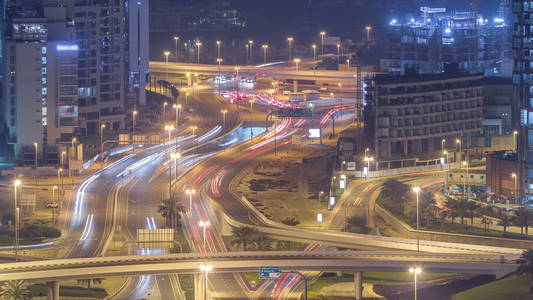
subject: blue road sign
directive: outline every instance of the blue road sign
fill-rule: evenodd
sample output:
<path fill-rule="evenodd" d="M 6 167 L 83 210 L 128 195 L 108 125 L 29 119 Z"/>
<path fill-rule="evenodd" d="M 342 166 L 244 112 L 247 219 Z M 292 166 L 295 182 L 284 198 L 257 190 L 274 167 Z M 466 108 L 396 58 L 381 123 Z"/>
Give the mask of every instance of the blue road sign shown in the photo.
<path fill-rule="evenodd" d="M 281 274 L 281 269 L 282 268 L 278 267 L 269 266 L 259 267 L 259 276 L 263 278 L 272 278 L 279 277 L 280 272 Z"/>

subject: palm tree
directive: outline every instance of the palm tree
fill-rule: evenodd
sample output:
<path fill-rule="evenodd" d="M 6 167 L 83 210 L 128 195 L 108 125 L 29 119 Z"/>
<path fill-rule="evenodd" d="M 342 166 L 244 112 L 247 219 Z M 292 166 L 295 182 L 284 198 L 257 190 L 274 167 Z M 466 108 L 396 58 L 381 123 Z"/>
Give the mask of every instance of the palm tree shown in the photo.
<path fill-rule="evenodd" d="M 258 250 L 267 251 L 269 251 L 273 249 L 272 245 L 274 241 L 273 239 L 272 239 L 267 235 L 263 233 L 259 233 L 254 236 L 253 241 L 253 242 Z"/>
<path fill-rule="evenodd" d="M 78 279 L 77 282 L 78 285 L 87 285 L 87 289 L 90 290 L 91 286 L 91 284 L 101 284 L 103 280 L 102 278 L 94 278 L 90 279 Z"/>
<path fill-rule="evenodd" d="M 473 201 L 468 201 L 467 204 L 467 210 L 469 211 L 471 227 L 473 228 L 473 223 L 474 217 L 480 206 L 477 202 Z"/>
<path fill-rule="evenodd" d="M 500 220 L 499 225 L 503 226 L 504 232 L 504 236 L 506 233 L 507 227 L 512 225 L 512 220 L 513 218 L 505 212 L 503 212 L 500 217 Z"/>
<path fill-rule="evenodd" d="M 514 220 L 514 224 L 515 226 L 519 226 L 521 229 L 521 233 L 523 236 L 524 232 L 524 227 L 525 229 L 525 233 L 526 237 L 528 235 L 529 219 L 528 209 L 524 207 L 522 207 L 516 212 L 516 216 Z"/>
<path fill-rule="evenodd" d="M 252 243 L 253 243 L 255 235 L 258 233 L 256 229 L 252 227 L 248 226 L 241 226 L 237 228 L 235 228 L 231 231 L 233 235 L 233 238 L 231 242 L 232 245 L 240 246 L 242 245 L 244 251 L 246 251 L 248 246 Z"/>
<path fill-rule="evenodd" d="M 283 224 L 290 226 L 296 226 L 300 224 L 300 222 L 296 219 L 293 217 L 288 217 L 283 220 L 282 221 Z"/>
<path fill-rule="evenodd" d="M 344 230 L 347 232 L 360 233 L 367 234 L 369 230 L 367 226 L 366 225 L 366 219 L 360 216 L 352 216 L 346 219 L 346 227 Z"/>
<path fill-rule="evenodd" d="M 520 265 L 517 270 L 517 274 L 520 275 L 529 275 L 531 279 L 530 280 L 530 294 L 533 295 L 533 249 L 528 249 L 523 252 L 520 259 L 517 260 L 517 263 Z"/>
<path fill-rule="evenodd" d="M 8 281 L 3 284 L 0 289 L 0 299 L 19 300 L 24 300 L 31 299 L 31 293 L 29 289 L 29 285 L 21 280 L 16 280 L 12 281 Z"/>
<path fill-rule="evenodd" d="M 166 227 L 173 228 L 175 223 L 175 226 L 180 227 L 181 225 L 180 218 L 181 220 L 181 213 L 184 213 L 186 210 L 184 206 L 180 203 L 176 203 L 173 199 L 164 199 L 159 206 L 157 212 L 161 214 L 161 215 L 165 220 Z"/>
<path fill-rule="evenodd" d="M 484 228 L 485 234 L 486 234 L 489 228 L 490 224 L 492 224 L 492 220 L 486 216 L 483 216 L 481 220 L 481 222 L 484 226 Z"/>

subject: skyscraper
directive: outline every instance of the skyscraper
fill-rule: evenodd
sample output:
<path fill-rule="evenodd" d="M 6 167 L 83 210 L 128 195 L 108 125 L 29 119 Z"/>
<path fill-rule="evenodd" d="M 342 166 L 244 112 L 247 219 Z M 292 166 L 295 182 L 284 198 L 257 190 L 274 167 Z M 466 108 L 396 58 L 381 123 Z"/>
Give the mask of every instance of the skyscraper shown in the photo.
<path fill-rule="evenodd" d="M 519 128 L 517 143 L 518 158 L 519 196 L 521 200 L 525 202 L 533 200 L 533 59 L 533 27 L 530 16 L 533 14 L 533 2 L 521 0 L 513 0 L 513 12 L 515 16 L 515 28 L 513 34 L 513 48 L 515 51 L 515 58 L 513 76 L 513 82 L 516 87 L 518 103 L 516 102 L 515 111 L 520 117 L 515 117 L 515 126 Z"/>
<path fill-rule="evenodd" d="M 3 72 L 5 76 L 3 106 L 5 113 L 5 122 L 9 130 L 9 142 L 14 145 L 15 154 L 18 160 L 23 160 L 25 153 L 34 153 L 33 144 L 38 143 L 38 151 L 44 153 L 43 157 L 48 162 L 53 162 L 61 151 L 76 137 L 83 142 L 83 137 L 98 134 L 100 125 L 105 124 L 111 130 L 117 132 L 126 128 L 127 113 L 135 106 L 145 104 L 145 89 L 148 70 L 148 23 L 147 0 L 115 0 L 111 1 L 81 0 L 48 1 L 44 0 L 41 7 L 29 6 L 22 2 L 15 2 L 11 11 L 5 51 L 6 63 Z"/>

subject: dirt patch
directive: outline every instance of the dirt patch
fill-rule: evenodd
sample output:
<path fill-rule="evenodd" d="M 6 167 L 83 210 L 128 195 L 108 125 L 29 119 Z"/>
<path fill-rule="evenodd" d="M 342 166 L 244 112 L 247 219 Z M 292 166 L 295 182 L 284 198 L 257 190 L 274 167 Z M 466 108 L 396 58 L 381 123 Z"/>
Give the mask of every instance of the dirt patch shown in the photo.
<path fill-rule="evenodd" d="M 260 163 L 240 181 L 237 192 L 244 195 L 257 209 L 270 219 L 278 222 L 290 217 L 294 217 L 304 226 L 316 226 L 316 213 L 320 210 L 325 210 L 325 202 L 319 204 L 318 200 L 320 191 L 329 191 L 329 180 L 333 158 L 325 149 L 309 147 L 288 147 L 278 152 L 278 156 L 270 155 L 258 159 Z"/>

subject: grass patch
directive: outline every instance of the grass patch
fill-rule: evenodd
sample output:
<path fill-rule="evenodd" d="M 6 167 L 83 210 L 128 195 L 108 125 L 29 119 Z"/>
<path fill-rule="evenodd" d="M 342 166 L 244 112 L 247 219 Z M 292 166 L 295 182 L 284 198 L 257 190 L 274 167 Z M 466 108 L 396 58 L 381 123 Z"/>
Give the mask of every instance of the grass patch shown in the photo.
<path fill-rule="evenodd" d="M 256 272 L 248 272 L 244 273 L 244 275 L 249 283 L 251 284 L 253 280 L 254 283 L 255 282 L 256 285 L 260 283 L 258 282 L 261 282 L 262 278 L 259 277 L 259 270 Z"/>
<path fill-rule="evenodd" d="M 109 295 L 104 288 L 96 287 L 89 290 L 85 288 L 78 286 L 64 286 L 60 285 L 60 296 L 65 297 L 75 297 L 98 298 L 104 298 Z M 47 295 L 47 286 L 43 284 L 33 284 L 29 288 L 33 296 L 43 296 Z"/>
<path fill-rule="evenodd" d="M 180 285 L 181 288 L 185 294 L 185 298 L 188 299 L 195 299 L 194 290 L 194 275 L 190 274 L 178 274 L 178 278 Z"/>
<path fill-rule="evenodd" d="M 363 281 L 367 283 L 377 284 L 382 285 L 386 285 L 407 284 L 413 281 L 411 274 L 406 272 L 363 272 Z M 450 273 L 424 273 L 419 277 L 421 281 L 433 281 L 458 276 L 458 274 Z"/>
<path fill-rule="evenodd" d="M 181 245 L 182 249 L 181 249 L 183 253 L 190 253 L 191 251 L 190 247 L 189 246 L 188 241 L 182 229 L 178 227 L 178 229 L 174 231 L 174 239 Z M 174 253 L 179 253 L 180 251 L 179 246 L 176 245 L 172 250 L 171 252 Z"/>
<path fill-rule="evenodd" d="M 336 277 L 336 273 L 330 272 L 324 272 L 317 280 L 312 283 L 308 290 L 308 298 L 314 300 L 321 300 L 326 298 L 320 295 L 320 290 L 323 288 L 333 284 L 347 282 L 353 282 L 354 278 L 353 277 L 353 273 L 344 273 L 342 277 Z"/>
<path fill-rule="evenodd" d="M 503 300 L 513 299 L 514 300 L 520 300 L 531 299 L 529 292 L 529 286 L 530 276 L 512 276 L 510 277 L 495 281 L 482 285 L 476 287 L 454 295 L 451 299 L 454 300 L 469 300 L 480 299 Z"/>

